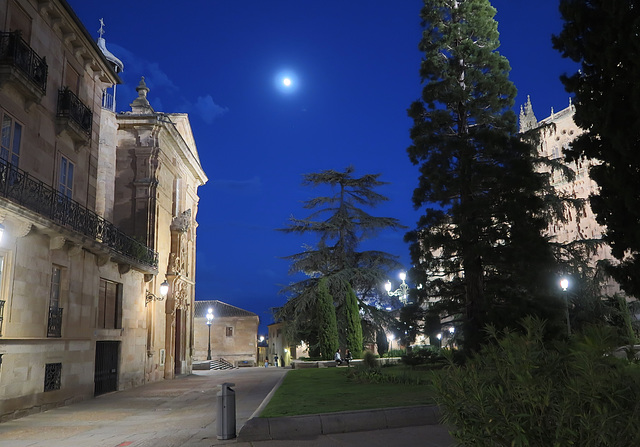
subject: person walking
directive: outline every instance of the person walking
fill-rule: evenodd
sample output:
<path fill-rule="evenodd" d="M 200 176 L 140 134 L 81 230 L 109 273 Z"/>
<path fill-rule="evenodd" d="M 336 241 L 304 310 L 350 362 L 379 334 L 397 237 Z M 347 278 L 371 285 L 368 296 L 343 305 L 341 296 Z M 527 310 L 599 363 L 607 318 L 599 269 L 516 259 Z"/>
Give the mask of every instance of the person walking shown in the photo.
<path fill-rule="evenodd" d="M 277 367 L 278 367 L 278 357 L 277 353 L 274 357 L 274 366 Z"/>
<path fill-rule="evenodd" d="M 338 367 L 339 366 L 343 363 L 343 361 L 341 357 L 339 349 L 338 349 L 335 354 L 334 359 Z"/>
<path fill-rule="evenodd" d="M 269 364 L 268 357 L 269 356 L 265 357 L 264 367 L 267 368 Z"/>

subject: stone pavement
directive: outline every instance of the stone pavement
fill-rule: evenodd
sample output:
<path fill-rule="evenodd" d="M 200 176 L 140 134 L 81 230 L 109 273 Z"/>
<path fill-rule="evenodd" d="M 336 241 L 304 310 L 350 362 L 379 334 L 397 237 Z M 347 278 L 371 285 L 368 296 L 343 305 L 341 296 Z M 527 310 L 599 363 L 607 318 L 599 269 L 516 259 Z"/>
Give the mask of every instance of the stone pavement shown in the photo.
<path fill-rule="evenodd" d="M 242 447 L 298 446 L 302 447 L 355 446 L 379 447 L 397 444 L 419 445 L 430 447 L 449 447 L 454 444 L 445 427 L 438 425 L 426 425 L 380 429 L 380 414 L 363 412 L 334 417 L 334 421 L 371 421 L 371 429 L 357 432 L 329 434 L 319 434 L 313 423 L 298 424 L 291 432 L 294 440 L 268 440 L 270 436 L 267 428 L 264 437 L 259 436 L 259 428 L 251 430 L 251 436 L 245 436 L 241 430 L 258 409 L 269 394 L 280 382 L 288 370 L 283 368 L 244 368 L 225 371 L 198 371 L 194 374 L 105 395 L 93 399 L 15 420 L 0 423 L 0 447 L 152 447 L 205 447 L 230 444 Z M 225 382 L 236 383 L 236 432 L 240 434 L 240 439 L 218 440 L 216 419 L 218 386 Z M 383 416 L 389 421 L 397 417 L 406 418 L 416 409 L 404 414 Z M 287 418 L 278 418 L 281 425 L 288 423 Z M 242 440 L 246 438 L 265 440 Z M 291 420 L 292 428 L 296 424 Z"/>

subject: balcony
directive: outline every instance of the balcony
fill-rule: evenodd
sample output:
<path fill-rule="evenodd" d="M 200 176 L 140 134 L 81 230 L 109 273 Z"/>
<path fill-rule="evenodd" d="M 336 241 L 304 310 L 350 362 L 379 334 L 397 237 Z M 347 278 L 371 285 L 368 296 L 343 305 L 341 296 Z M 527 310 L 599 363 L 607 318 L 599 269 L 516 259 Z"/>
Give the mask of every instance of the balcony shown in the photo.
<path fill-rule="evenodd" d="M 0 84 L 6 82 L 10 82 L 21 92 L 27 97 L 27 103 L 39 103 L 41 99 L 46 93 L 46 87 L 48 71 L 48 67 L 45 58 L 42 58 L 22 39 L 20 30 L 11 32 L 0 32 Z"/>
<path fill-rule="evenodd" d="M 120 231 L 115 225 L 78 203 L 64 196 L 50 186 L 34 178 L 27 173 L 6 162 L 0 160 L 0 196 L 5 198 L 63 226 L 90 238 L 94 241 L 106 246 L 111 250 L 129 259 L 133 262 L 156 270 L 158 265 L 158 253 Z"/>
<path fill-rule="evenodd" d="M 0 335 L 2 335 L 3 320 L 4 310 L 5 301 L 4 300 L 0 300 Z"/>
<path fill-rule="evenodd" d="M 115 112 L 115 100 L 114 95 L 113 93 L 106 90 L 103 91 L 102 100 L 102 108 L 110 111 Z"/>
<path fill-rule="evenodd" d="M 48 322 L 47 333 L 47 337 L 56 338 L 60 338 L 61 336 L 62 322 L 63 308 L 55 307 L 50 307 L 49 310 Z"/>
<path fill-rule="evenodd" d="M 93 119 L 91 110 L 70 90 L 66 87 L 58 91 L 57 115 L 58 133 L 66 130 L 73 140 L 77 143 L 85 144 L 89 142 L 91 135 L 92 123 Z"/>

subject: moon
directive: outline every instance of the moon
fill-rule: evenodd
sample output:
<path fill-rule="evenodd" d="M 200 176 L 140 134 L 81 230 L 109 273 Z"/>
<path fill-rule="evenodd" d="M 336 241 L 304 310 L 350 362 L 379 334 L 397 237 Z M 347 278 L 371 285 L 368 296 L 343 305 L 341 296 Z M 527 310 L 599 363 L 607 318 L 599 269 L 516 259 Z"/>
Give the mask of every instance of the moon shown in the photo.
<path fill-rule="evenodd" d="M 279 93 L 286 96 L 294 96 L 302 86 L 300 79 L 296 72 L 294 70 L 287 68 L 283 68 L 274 73 L 272 79 L 272 84 Z"/>

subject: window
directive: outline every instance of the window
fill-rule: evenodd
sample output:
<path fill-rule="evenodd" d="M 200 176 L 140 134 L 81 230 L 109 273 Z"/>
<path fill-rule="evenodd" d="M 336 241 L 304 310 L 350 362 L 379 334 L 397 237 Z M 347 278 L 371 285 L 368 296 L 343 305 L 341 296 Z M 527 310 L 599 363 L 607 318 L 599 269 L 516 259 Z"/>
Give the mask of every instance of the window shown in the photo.
<path fill-rule="evenodd" d="M 4 314 L 4 308 L 5 302 L 4 300 L 0 300 L 0 336 L 2 335 L 2 331 Z M 0 254 L 0 286 L 2 283 L 2 276 L 4 268 L 4 256 Z"/>
<path fill-rule="evenodd" d="M 30 42 L 31 34 L 32 21 L 28 14 L 20 7 L 15 3 L 15 2 L 10 4 L 10 17 L 9 30 L 14 31 L 19 30 L 22 34 L 22 38 L 28 43 Z"/>
<path fill-rule="evenodd" d="M 52 273 L 50 295 L 47 334 L 48 337 L 61 337 L 62 315 L 63 310 L 60 306 L 61 274 L 61 268 L 53 265 L 52 269 Z"/>
<path fill-rule="evenodd" d="M 106 280 L 101 278 L 100 283 L 98 306 L 98 316 L 97 327 L 105 329 L 120 329 L 122 326 L 122 284 Z"/>
<path fill-rule="evenodd" d="M 61 273 L 61 268 L 53 265 L 52 272 L 50 298 L 49 309 L 55 309 L 59 308 L 60 300 L 60 295 Z"/>
<path fill-rule="evenodd" d="M 68 198 L 72 198 L 73 180 L 74 168 L 74 164 L 65 157 L 63 155 L 60 162 L 59 185 L 59 192 L 64 196 Z"/>
<path fill-rule="evenodd" d="M 51 363 L 45 365 L 44 390 L 45 392 L 50 391 L 57 390 L 61 388 L 61 371 L 62 367 L 61 363 Z"/>
<path fill-rule="evenodd" d="M 17 122 L 10 116 L 4 113 L 2 117 L 0 144 L 0 158 L 6 162 L 13 164 L 14 166 L 18 166 L 19 160 L 20 146 L 22 129 L 22 125 Z"/>
<path fill-rule="evenodd" d="M 233 335 L 233 327 L 226 327 L 226 336 L 228 337 L 232 337 Z"/>
<path fill-rule="evenodd" d="M 77 71 L 67 62 L 65 72 L 64 78 L 65 80 L 65 84 L 72 92 L 78 96 L 80 77 Z"/>

